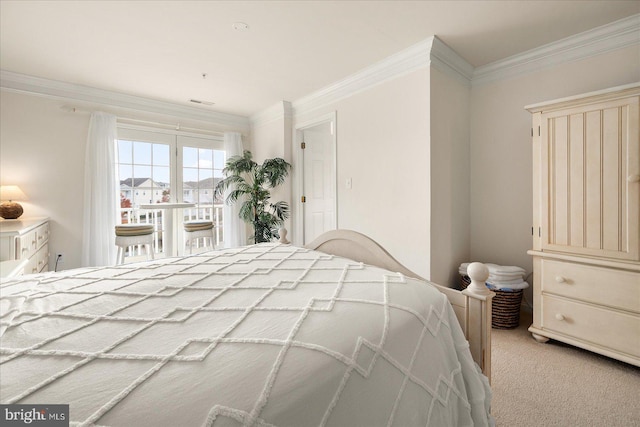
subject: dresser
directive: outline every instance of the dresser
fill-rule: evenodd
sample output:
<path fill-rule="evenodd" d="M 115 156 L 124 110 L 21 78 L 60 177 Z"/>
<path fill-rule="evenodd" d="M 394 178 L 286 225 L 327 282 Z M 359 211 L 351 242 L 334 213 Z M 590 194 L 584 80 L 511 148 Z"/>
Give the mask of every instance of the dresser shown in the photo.
<path fill-rule="evenodd" d="M 537 341 L 557 340 L 640 366 L 640 108 L 640 83 L 524 107 L 532 114 L 533 172 L 533 249 L 527 253 L 533 256 L 533 323 L 529 329 Z"/>
<path fill-rule="evenodd" d="M 48 271 L 49 257 L 49 218 L 24 218 L 26 219 L 6 220 L 0 221 L 0 259 L 3 263 L 2 275 L 11 276 L 16 275 L 15 271 L 5 267 L 14 265 L 18 268 L 25 274 L 37 273 L 44 271 Z M 27 262 L 14 263 L 6 262 L 14 260 L 22 260 Z"/>

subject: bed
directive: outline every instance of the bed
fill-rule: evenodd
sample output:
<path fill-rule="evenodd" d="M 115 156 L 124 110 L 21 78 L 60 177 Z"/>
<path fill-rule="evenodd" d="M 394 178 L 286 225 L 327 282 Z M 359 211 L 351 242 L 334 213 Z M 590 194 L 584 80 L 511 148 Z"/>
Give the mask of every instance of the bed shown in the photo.
<path fill-rule="evenodd" d="M 367 237 L 351 231 L 333 231 L 303 248 L 277 242 L 113 267 L 88 268 L 9 279 L 0 284 L 0 404 L 70 404 L 70 425 L 125 426 L 426 426 L 491 425 L 490 398 L 488 372 L 491 295 L 484 288 L 482 264 L 468 270 L 474 282 L 463 292 L 442 289 L 418 278 Z"/>

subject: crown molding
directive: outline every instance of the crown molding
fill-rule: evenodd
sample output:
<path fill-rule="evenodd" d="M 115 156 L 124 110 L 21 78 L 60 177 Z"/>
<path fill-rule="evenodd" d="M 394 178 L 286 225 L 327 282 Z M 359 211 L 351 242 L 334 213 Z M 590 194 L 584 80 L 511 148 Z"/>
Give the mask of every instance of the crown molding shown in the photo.
<path fill-rule="evenodd" d="M 464 85 L 479 85 L 541 70 L 572 61 L 586 58 L 629 46 L 640 45 L 640 13 L 631 16 L 501 60 L 475 68 L 437 37 L 433 36 L 331 85 L 296 100 L 292 104 L 296 115 L 301 115 L 326 106 L 376 85 L 423 67 L 431 66 L 455 78 Z"/>
<path fill-rule="evenodd" d="M 456 52 L 436 36 L 434 36 L 430 52 L 431 65 L 435 68 L 443 72 L 452 76 L 465 85 L 470 86 L 474 71 L 474 67 L 470 64 Z"/>
<path fill-rule="evenodd" d="M 261 127 L 272 122 L 287 119 L 291 119 L 293 116 L 292 104 L 287 101 L 281 101 L 253 115 L 249 119 L 251 128 Z"/>
<path fill-rule="evenodd" d="M 427 39 L 367 67 L 360 71 L 321 89 L 292 102 L 292 106 L 296 115 L 306 113 L 331 104 L 337 101 L 348 97 L 381 83 L 418 69 L 429 66 L 430 60 L 430 51 L 434 36 Z"/>
<path fill-rule="evenodd" d="M 32 94 L 57 99 L 83 101 L 87 102 L 139 111 L 161 114 L 187 119 L 197 120 L 222 126 L 226 128 L 236 129 L 245 131 L 249 129 L 249 118 L 230 114 L 204 110 L 188 106 L 100 89 L 96 88 L 21 74 L 0 69 L 0 89 L 9 91 Z"/>
<path fill-rule="evenodd" d="M 584 59 L 621 48 L 640 44 L 640 14 L 637 14 L 542 46 L 483 66 L 477 67 L 473 73 L 472 85 L 480 85 L 521 75 L 545 69 L 572 61 Z"/>
<path fill-rule="evenodd" d="M 331 104 L 374 86 L 409 73 L 418 69 L 433 66 L 441 71 L 454 77 L 465 85 L 470 85 L 474 67 L 436 36 L 431 37 L 413 45 L 331 85 L 296 100 L 292 104 L 295 114 L 304 114 Z"/>

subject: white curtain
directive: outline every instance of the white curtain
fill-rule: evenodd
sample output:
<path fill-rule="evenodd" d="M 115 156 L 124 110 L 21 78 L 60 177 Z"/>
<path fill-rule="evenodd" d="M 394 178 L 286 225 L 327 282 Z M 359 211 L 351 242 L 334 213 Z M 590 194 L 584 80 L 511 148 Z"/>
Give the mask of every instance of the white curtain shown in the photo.
<path fill-rule="evenodd" d="M 118 177 L 115 168 L 117 130 L 115 116 L 101 112 L 96 112 L 91 115 L 87 140 L 85 162 L 84 216 L 82 266 L 102 266 L 115 264 L 116 257 L 115 236 L 114 226 L 118 223 L 119 189 Z"/>
<path fill-rule="evenodd" d="M 223 228 L 224 236 L 224 243 L 226 248 L 231 248 L 247 245 L 246 227 L 244 223 L 239 217 L 239 213 L 241 201 L 238 202 L 231 206 L 225 204 L 223 212 L 224 224 Z M 224 147 L 227 159 L 234 156 L 242 155 L 243 149 L 241 134 L 236 132 L 224 132 Z"/>

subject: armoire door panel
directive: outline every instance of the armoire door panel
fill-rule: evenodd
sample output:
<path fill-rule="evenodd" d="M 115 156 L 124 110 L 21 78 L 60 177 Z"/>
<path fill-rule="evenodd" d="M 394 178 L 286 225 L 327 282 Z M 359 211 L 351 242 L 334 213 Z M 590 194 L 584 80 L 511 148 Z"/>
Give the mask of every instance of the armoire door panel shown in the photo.
<path fill-rule="evenodd" d="M 543 147 L 543 158 L 546 162 L 546 168 L 543 172 L 542 191 L 543 212 L 542 225 L 542 249 L 623 259 L 638 260 L 638 185 L 634 185 L 627 176 L 638 168 L 638 118 L 633 116 L 638 114 L 637 97 L 633 97 L 598 105 L 542 114 L 542 127 L 547 139 L 547 148 Z"/>
<path fill-rule="evenodd" d="M 602 249 L 610 251 L 622 251 L 626 246 L 626 237 L 623 231 L 626 220 L 624 197 L 626 183 L 624 179 L 623 142 L 626 136 L 622 121 L 626 111 L 622 107 L 614 109 L 604 109 L 602 118 L 603 122 L 602 161 L 602 193 L 604 209 L 602 211 Z"/>
<path fill-rule="evenodd" d="M 584 247 L 596 250 L 600 250 L 601 244 L 601 209 L 602 205 L 601 200 L 602 191 L 601 184 L 601 119 L 601 111 L 592 111 L 585 114 L 585 118 L 586 122 L 585 127 L 586 131 L 585 138 L 586 153 L 585 158 L 586 178 L 585 193 L 586 191 L 585 216 L 586 245 Z"/>
<path fill-rule="evenodd" d="M 583 247 L 585 244 L 584 208 L 585 200 L 585 163 L 584 124 L 585 122 L 583 114 L 571 114 L 569 121 L 569 146 L 568 150 L 570 154 L 568 170 L 572 172 L 568 175 L 569 183 L 569 210 L 571 218 L 569 232 L 569 246 Z"/>

